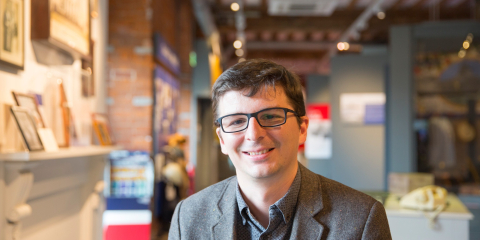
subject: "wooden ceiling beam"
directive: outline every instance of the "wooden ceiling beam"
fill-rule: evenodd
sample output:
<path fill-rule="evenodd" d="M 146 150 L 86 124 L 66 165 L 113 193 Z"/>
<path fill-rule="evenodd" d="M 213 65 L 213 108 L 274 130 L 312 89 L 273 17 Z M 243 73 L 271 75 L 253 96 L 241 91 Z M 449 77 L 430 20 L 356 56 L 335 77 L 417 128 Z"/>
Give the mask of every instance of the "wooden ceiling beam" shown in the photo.
<path fill-rule="evenodd" d="M 410 8 L 413 9 L 420 9 L 424 7 L 429 0 L 419 0 Z"/>
<path fill-rule="evenodd" d="M 400 9 L 403 4 L 404 4 L 405 0 L 398 0 L 395 4 L 394 3 L 390 9 L 392 10 L 396 10 Z"/>
<path fill-rule="evenodd" d="M 355 18 L 331 18 L 309 17 L 299 17 L 295 18 L 289 17 L 265 17 L 263 18 L 247 18 L 246 21 L 247 30 L 260 31 L 266 30 L 273 31 L 313 31 L 317 30 L 340 29 L 344 29 L 350 25 Z M 235 26 L 216 23 L 220 31 L 224 31 L 235 30 Z"/>
<path fill-rule="evenodd" d="M 348 10 L 352 10 L 356 9 L 356 7 L 358 0 L 351 0 L 351 1 L 348 6 L 347 8 Z"/>

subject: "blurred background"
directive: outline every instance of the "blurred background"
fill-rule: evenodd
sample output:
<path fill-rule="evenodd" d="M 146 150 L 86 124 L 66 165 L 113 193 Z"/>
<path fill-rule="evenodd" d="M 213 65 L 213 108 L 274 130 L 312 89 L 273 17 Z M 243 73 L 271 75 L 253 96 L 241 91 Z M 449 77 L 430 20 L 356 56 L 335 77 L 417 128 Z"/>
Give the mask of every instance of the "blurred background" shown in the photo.
<path fill-rule="evenodd" d="M 480 103 L 480 0 L 117 0 L 0 0 L 0 148 L 0 240 L 23 239 L 33 240 L 54 239 L 166 239 L 171 217 L 178 201 L 235 174 L 235 169 L 228 157 L 222 154 L 214 129 L 210 95 L 211 86 L 222 72 L 231 66 L 246 59 L 263 58 L 277 62 L 299 75 L 303 86 L 310 123 L 307 142 L 299 147 L 298 160 L 312 171 L 369 194 L 384 204 L 394 239 L 480 239 Z M 411 191 L 430 184 L 444 188 L 449 194 L 415 193 L 408 210 L 401 201 Z M 415 195 L 429 196 L 427 201 L 416 201 Z"/>

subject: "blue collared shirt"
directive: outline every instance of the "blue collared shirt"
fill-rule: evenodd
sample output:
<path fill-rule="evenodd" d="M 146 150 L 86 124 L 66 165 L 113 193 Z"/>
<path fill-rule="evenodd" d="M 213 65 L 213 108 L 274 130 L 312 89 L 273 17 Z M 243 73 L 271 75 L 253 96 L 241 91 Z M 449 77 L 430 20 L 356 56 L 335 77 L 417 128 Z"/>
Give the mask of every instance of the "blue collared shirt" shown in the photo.
<path fill-rule="evenodd" d="M 235 227 L 237 235 L 236 239 L 242 240 L 244 239 L 248 240 L 253 239 L 288 239 L 292 229 L 294 214 L 295 216 L 297 202 L 301 181 L 301 175 L 299 167 L 294 180 L 287 193 L 279 200 L 269 207 L 269 224 L 267 228 L 264 228 L 255 218 L 251 213 L 248 206 L 242 197 L 238 183 L 237 182 L 236 194 L 236 198 L 238 206 L 238 210 L 236 217 L 236 223 Z"/>

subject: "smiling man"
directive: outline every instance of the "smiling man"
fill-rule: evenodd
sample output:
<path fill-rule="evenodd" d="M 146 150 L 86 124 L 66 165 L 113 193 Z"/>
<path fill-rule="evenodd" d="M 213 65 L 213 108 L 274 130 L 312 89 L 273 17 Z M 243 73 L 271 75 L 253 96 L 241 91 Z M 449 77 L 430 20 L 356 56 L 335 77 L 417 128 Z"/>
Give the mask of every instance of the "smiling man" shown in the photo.
<path fill-rule="evenodd" d="M 236 176 L 211 186 L 186 199 L 178 204 L 173 217 L 168 239 L 391 239 L 387 218 L 383 206 L 371 197 L 339 183 L 316 174 L 299 164 L 297 160 L 298 146 L 306 141 L 309 120 L 305 115 L 305 105 L 300 83 L 298 77 L 281 66 L 266 60 L 248 60 L 237 64 L 224 72 L 217 80 L 212 89 L 212 98 L 216 132 L 220 140 L 222 152 L 230 157 L 236 169 Z"/>

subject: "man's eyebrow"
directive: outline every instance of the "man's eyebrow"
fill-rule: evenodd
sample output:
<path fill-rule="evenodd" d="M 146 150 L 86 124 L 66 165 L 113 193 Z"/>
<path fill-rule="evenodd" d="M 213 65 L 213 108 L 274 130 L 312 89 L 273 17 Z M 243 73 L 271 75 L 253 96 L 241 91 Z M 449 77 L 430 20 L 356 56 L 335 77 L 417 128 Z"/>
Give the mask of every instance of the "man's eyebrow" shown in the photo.
<path fill-rule="evenodd" d="M 232 113 L 225 114 L 222 116 L 225 116 L 235 114 L 250 114 L 259 112 L 266 109 L 275 108 L 289 108 L 287 107 L 283 107 L 276 105 L 274 106 L 272 106 L 260 109 L 260 110 L 253 112 L 247 112 L 249 113 L 244 112 L 240 112 Z M 221 115 L 220 117 L 222 117 Z"/>

